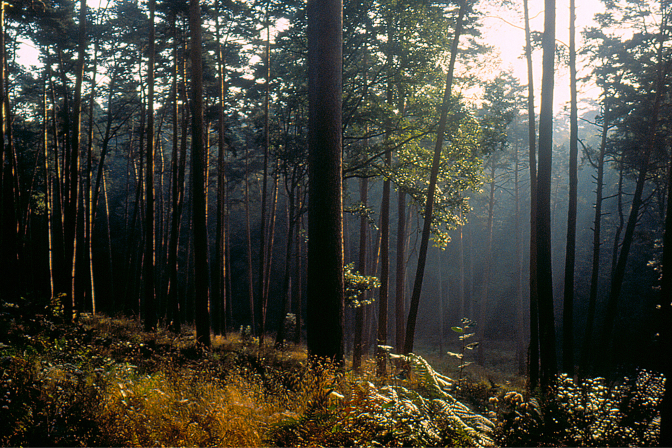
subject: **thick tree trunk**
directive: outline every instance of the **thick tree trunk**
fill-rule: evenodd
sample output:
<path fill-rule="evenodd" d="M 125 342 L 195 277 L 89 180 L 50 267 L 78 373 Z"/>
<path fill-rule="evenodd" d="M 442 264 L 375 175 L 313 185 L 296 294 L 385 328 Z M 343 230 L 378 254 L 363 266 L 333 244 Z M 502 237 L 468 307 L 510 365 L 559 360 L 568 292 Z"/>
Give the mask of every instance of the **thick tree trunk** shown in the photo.
<path fill-rule="evenodd" d="M 209 284 L 208 254 L 207 239 L 205 185 L 205 160 L 203 108 L 203 74 L 200 0 L 190 0 L 189 7 L 189 18 L 191 41 L 192 82 L 192 177 L 193 223 L 194 253 L 195 264 L 194 268 L 196 292 L 195 313 L 197 341 L 207 347 L 210 346 Z"/>
<path fill-rule="evenodd" d="M 537 183 L 536 236 L 537 288 L 538 296 L 540 340 L 540 380 L 543 387 L 548 386 L 556 373 L 557 365 L 555 342 L 555 327 L 553 303 L 552 261 L 551 252 L 551 189 L 553 138 L 553 100 L 555 49 L 555 0 L 545 0 L 545 11 L 544 32 L 542 41 L 543 53 L 543 63 L 541 105 L 539 123 L 539 161 Z"/>
<path fill-rule="evenodd" d="M 342 54 L 343 5 L 341 0 L 307 0 L 308 22 L 309 124 L 309 212 L 307 318 L 308 351 L 311 357 L 331 359 L 339 363 L 344 361 L 343 321 L 344 317 L 343 238 L 342 169 Z"/>
<path fill-rule="evenodd" d="M 407 354 L 413 351 L 416 322 L 426 262 L 433 211 L 434 197 L 440 164 L 440 160 L 443 147 L 444 134 L 446 129 L 448 112 L 451 94 L 454 69 L 457 57 L 460 37 L 462 33 L 463 23 L 470 0 L 460 0 L 460 6 L 455 31 L 451 48 L 451 53 L 439 123 L 437 131 L 437 137 L 429 183 L 424 214 L 424 221 L 417 266 L 406 329 L 403 353 Z"/>

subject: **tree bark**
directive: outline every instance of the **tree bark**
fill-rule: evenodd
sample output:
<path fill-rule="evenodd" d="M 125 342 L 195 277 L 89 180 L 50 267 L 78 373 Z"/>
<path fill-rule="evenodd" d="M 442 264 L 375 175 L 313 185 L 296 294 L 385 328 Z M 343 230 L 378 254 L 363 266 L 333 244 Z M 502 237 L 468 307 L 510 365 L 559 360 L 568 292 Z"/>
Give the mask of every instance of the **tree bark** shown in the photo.
<path fill-rule="evenodd" d="M 603 119 L 601 140 L 598 158 L 595 163 L 597 170 L 597 174 L 595 179 L 596 187 L 596 193 L 595 208 L 593 228 L 593 246 L 591 280 L 589 294 L 589 299 L 580 365 L 581 375 L 585 376 L 590 368 L 589 364 L 592 357 L 593 337 L 593 332 L 599 280 L 602 210 L 604 179 L 604 166 L 607 143 L 607 137 L 609 129 L 609 101 L 606 97 L 607 93 L 605 90 L 605 99 L 603 104 L 602 121 Z"/>
<path fill-rule="evenodd" d="M 145 207 L 145 245 L 143 282 L 144 286 L 144 325 L 145 331 L 154 331 L 157 326 L 157 316 L 155 306 L 156 299 L 154 274 L 155 258 L 155 238 L 154 189 L 154 143 L 155 139 L 154 124 L 154 81 L 155 59 L 155 27 L 154 23 L 155 9 L 155 0 L 149 0 L 149 29 L 147 77 L 148 90 L 147 125 L 146 170 Z"/>
<path fill-rule="evenodd" d="M 343 241 L 342 164 L 342 52 L 343 8 L 342 0 L 308 0 L 307 8 L 308 16 L 309 127 L 309 215 L 307 313 L 308 352 L 312 358 L 326 358 L 342 364 L 344 358 L 343 324 L 344 316 Z"/>
<path fill-rule="evenodd" d="M 543 53 L 543 63 L 541 105 L 539 123 L 539 161 L 537 183 L 536 238 L 537 283 L 540 339 L 540 378 L 542 387 L 549 386 L 557 369 L 557 364 L 555 342 L 555 328 L 553 302 L 552 261 L 551 252 L 551 181 L 552 173 L 553 129 L 553 100 L 554 78 L 555 44 L 555 0 L 545 0 L 545 11 L 544 32 L 542 41 Z"/>
<path fill-rule="evenodd" d="M 196 293 L 195 313 L 197 341 L 207 347 L 210 346 L 209 284 L 206 214 L 205 181 L 205 160 L 203 108 L 203 70 L 202 57 L 201 16 L 199 0 L 190 0 L 189 7 L 189 17 L 191 41 L 192 81 L 192 185 L 194 256 L 195 264 L 194 269 Z"/>
<path fill-rule="evenodd" d="M 460 6 L 455 31 L 451 48 L 451 53 L 439 123 L 437 131 L 437 137 L 429 183 L 424 214 L 424 220 L 416 274 L 414 283 L 406 329 L 403 353 L 407 354 L 413 351 L 415 329 L 420 297 L 421 293 L 429 241 L 434 201 L 434 197 L 438 175 L 449 106 L 455 65 L 459 46 L 459 41 L 462 31 L 464 18 L 469 4 L 469 0 L 460 0 Z"/>
<path fill-rule="evenodd" d="M 576 17 L 575 8 L 575 0 L 570 0 L 569 49 L 570 95 L 570 131 L 569 160 L 569 194 L 565 267 L 563 313 L 563 370 L 571 376 L 574 372 L 574 343 L 573 339 L 574 329 L 574 280 L 576 245 L 577 203 L 578 171 L 578 120 L 577 97 L 575 26 Z"/>
<path fill-rule="evenodd" d="M 361 305 L 355 309 L 355 326 L 352 368 L 357 372 L 361 371 L 361 366 L 363 347 L 364 316 L 365 312 L 365 306 Z M 359 241 L 359 248 L 357 270 L 363 275 L 367 275 L 367 245 L 368 221 L 366 215 L 360 216 Z M 360 201 L 365 208 L 368 202 L 368 179 L 364 178 L 360 180 Z"/>
<path fill-rule="evenodd" d="M 539 375 L 539 335 L 538 312 L 537 269 L 536 241 L 537 189 L 536 134 L 536 117 L 534 103 L 534 86 L 532 52 L 531 36 L 529 20 L 528 0 L 523 0 L 524 8 L 526 45 L 525 50 L 527 64 L 528 86 L 528 131 L 530 182 L 530 252 L 529 277 L 530 289 L 529 293 L 530 307 L 530 341 L 528 366 L 529 364 L 529 380 L 531 390 L 537 387 Z"/>

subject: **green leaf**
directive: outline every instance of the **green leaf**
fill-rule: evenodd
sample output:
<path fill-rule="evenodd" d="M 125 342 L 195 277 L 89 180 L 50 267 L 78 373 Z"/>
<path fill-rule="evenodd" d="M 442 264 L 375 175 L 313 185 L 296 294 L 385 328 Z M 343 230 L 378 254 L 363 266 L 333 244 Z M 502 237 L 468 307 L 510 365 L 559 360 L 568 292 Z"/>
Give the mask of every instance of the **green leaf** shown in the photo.
<path fill-rule="evenodd" d="M 465 330 L 461 327 L 460 327 L 455 326 L 451 327 L 451 330 L 458 333 L 463 333 L 464 331 Z"/>

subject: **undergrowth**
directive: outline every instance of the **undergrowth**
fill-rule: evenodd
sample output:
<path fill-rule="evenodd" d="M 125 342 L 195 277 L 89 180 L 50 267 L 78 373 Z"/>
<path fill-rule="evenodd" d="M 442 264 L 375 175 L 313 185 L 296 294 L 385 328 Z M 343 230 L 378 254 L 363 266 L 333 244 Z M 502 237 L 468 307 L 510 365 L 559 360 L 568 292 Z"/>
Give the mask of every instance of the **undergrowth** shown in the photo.
<path fill-rule="evenodd" d="M 76 324 L 61 323 L 57 307 L 26 302 L 16 305 L 2 304 L 0 339 L 0 446 L 440 446 L 602 446 L 655 445 L 659 423 L 657 408 L 663 389 L 663 378 L 645 370 L 636 377 L 614 385 L 597 378 L 578 383 L 562 375 L 549 395 L 532 397 L 516 388 L 467 382 L 460 385 L 435 370 L 423 357 L 390 355 L 398 369 L 385 378 L 375 376 L 375 362 L 370 359 L 361 375 L 329 364 L 307 365 L 305 349 L 290 345 L 281 350 L 263 347 L 246 333 L 214 338 L 212 350 L 198 346 L 191 329 L 179 335 L 164 331 L 144 333 L 138 320 L 82 315 Z"/>

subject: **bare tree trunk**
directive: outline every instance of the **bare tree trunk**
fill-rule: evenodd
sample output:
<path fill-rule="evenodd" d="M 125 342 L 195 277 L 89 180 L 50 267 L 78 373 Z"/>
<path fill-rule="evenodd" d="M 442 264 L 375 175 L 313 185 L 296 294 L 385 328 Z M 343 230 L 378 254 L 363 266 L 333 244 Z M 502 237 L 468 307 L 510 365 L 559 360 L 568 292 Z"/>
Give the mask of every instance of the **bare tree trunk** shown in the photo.
<path fill-rule="evenodd" d="M 528 0 L 523 0 L 524 7 L 526 46 L 525 50 L 526 56 L 528 80 L 528 129 L 529 151 L 530 186 L 530 272 L 529 276 L 530 290 L 530 342 L 528 363 L 530 388 L 533 389 L 537 387 L 539 376 L 539 339 L 538 306 L 537 272 L 536 223 L 537 198 L 536 125 L 536 119 L 534 101 L 534 86 L 532 52 Z"/>
<path fill-rule="evenodd" d="M 144 270 L 143 278 L 145 295 L 144 300 L 145 309 L 144 322 L 145 331 L 152 331 L 156 329 L 157 325 L 156 301 L 154 271 L 155 261 L 155 232 L 154 187 L 154 144 L 155 140 L 154 121 L 154 81 L 155 59 L 155 27 L 154 23 L 155 9 L 155 0 L 149 0 L 149 56 L 147 68 L 148 96 L 147 119 L 146 175 L 145 202 L 145 239 Z"/>
<path fill-rule="evenodd" d="M 246 146 L 245 153 L 245 191 L 244 195 L 246 223 L 247 247 L 247 260 L 248 282 L 248 291 L 249 307 L 251 323 L 251 329 L 256 329 L 255 320 L 254 286 L 252 256 L 252 244 L 251 231 L 250 214 L 249 181 L 249 151 Z"/>
<path fill-rule="evenodd" d="M 479 341 L 477 353 L 477 360 L 479 365 L 483 366 L 485 362 L 484 345 L 485 345 L 484 336 L 486 321 L 487 299 L 488 301 L 492 262 L 492 248 L 494 220 L 494 207 L 496 186 L 495 182 L 497 155 L 493 153 L 490 158 L 490 186 L 488 207 L 487 234 L 487 244 L 484 273 L 482 283 L 481 297 L 479 303 L 479 314 L 477 330 L 477 336 Z"/>
<path fill-rule="evenodd" d="M 396 344 L 397 350 L 403 347 L 405 334 L 404 319 L 406 313 L 404 300 L 405 296 L 406 258 L 406 242 L 407 238 L 406 223 L 406 193 L 400 190 L 398 191 L 398 219 L 396 249 L 395 306 Z"/>
<path fill-rule="evenodd" d="M 226 291 L 226 228 L 225 224 L 226 208 L 225 198 L 227 185 L 225 169 L 225 147 L 224 106 L 226 92 L 225 73 L 223 49 L 221 41 L 219 15 L 220 2 L 218 1 L 216 7 L 216 41 L 218 46 L 217 55 L 219 86 L 218 117 L 218 178 L 217 197 L 216 246 L 212 277 L 213 287 L 213 329 L 215 334 L 226 334 L 226 302 L 227 298 Z"/>
<path fill-rule="evenodd" d="M 357 372 L 361 371 L 361 364 L 362 358 L 365 305 L 359 305 L 355 311 L 355 325 L 353 349 L 353 353 L 352 368 Z M 367 275 L 367 243 L 368 221 L 366 215 L 360 216 L 359 243 L 359 249 L 357 270 L 363 275 Z M 365 208 L 368 203 L 368 179 L 363 177 L 360 181 L 360 202 Z"/>
<path fill-rule="evenodd" d="M 524 376 L 526 372 L 525 341 L 525 321 L 524 316 L 525 310 L 523 294 L 523 257 L 522 236 L 520 204 L 520 189 L 519 172 L 520 168 L 519 149 L 518 144 L 516 143 L 514 155 L 514 174 L 515 208 L 515 227 L 516 249 L 516 299 L 517 303 L 516 324 L 516 358 L 519 375 Z"/>
<path fill-rule="evenodd" d="M 556 373 L 557 365 L 555 342 L 555 328 L 553 304 L 553 291 L 551 245 L 551 189 L 553 137 L 553 99 L 555 48 L 555 0 L 545 0 L 545 9 L 544 32 L 542 41 L 543 57 L 542 87 L 539 132 L 539 162 L 537 184 L 536 234 L 537 290 L 538 294 L 540 341 L 540 380 L 543 387 L 549 386 L 552 378 Z"/>
<path fill-rule="evenodd" d="M 597 170 L 597 174 L 595 179 L 596 187 L 596 193 L 595 208 L 593 230 L 593 246 L 591 280 L 590 286 L 589 299 L 581 357 L 580 368 L 582 376 L 588 373 L 590 368 L 589 364 L 592 357 L 593 337 L 593 332 L 598 289 L 600 260 L 601 234 L 602 210 L 604 179 L 604 166 L 607 143 L 608 132 L 610 127 L 608 115 L 609 113 L 609 102 L 605 92 L 605 100 L 603 106 L 602 121 L 603 119 L 601 141 L 598 158 L 595 163 Z"/>
<path fill-rule="evenodd" d="M 193 231 L 195 264 L 194 269 L 196 289 L 195 317 L 196 321 L 197 341 L 207 347 L 210 346 L 209 284 L 208 254 L 206 217 L 205 182 L 204 138 L 203 133 L 205 128 L 203 120 L 203 76 L 201 26 L 201 16 L 199 0 L 190 0 L 189 6 L 189 17 L 191 40 L 192 81 L 192 184 L 193 208 Z"/>
<path fill-rule="evenodd" d="M 344 319 L 343 234 L 342 173 L 342 51 L 343 9 L 342 0 L 308 0 L 307 8 L 308 22 L 309 124 L 309 214 L 307 312 L 307 338 L 309 355 L 315 359 L 330 359 L 342 364 L 344 360 L 343 323 Z"/>
<path fill-rule="evenodd" d="M 386 351 L 380 347 L 387 345 L 388 307 L 389 277 L 389 230 L 390 182 L 389 177 L 384 180 L 383 188 L 381 210 L 381 223 L 380 232 L 381 236 L 380 247 L 380 255 L 381 267 L 380 284 L 378 306 L 378 326 L 376 346 L 377 374 L 380 376 L 386 375 L 387 368 L 386 363 L 387 358 Z M 386 154 L 386 166 L 391 167 L 391 151 Z"/>
<path fill-rule="evenodd" d="M 263 344 L 265 327 L 265 310 L 267 298 L 265 295 L 265 286 L 266 270 L 268 267 L 266 263 L 266 221 L 268 169 L 270 144 L 269 111 L 270 85 L 270 24 L 268 14 L 268 9 L 271 3 L 268 3 L 266 13 L 266 31 L 267 35 L 266 44 L 265 66 L 266 74 L 264 108 L 264 151 L 262 180 L 261 203 L 261 211 L 259 249 L 259 277 L 257 298 L 258 302 L 257 307 L 257 323 L 259 327 L 256 330 L 259 340 L 260 346 Z"/>
<path fill-rule="evenodd" d="M 577 98 L 575 24 L 576 19 L 575 6 L 575 0 L 570 0 L 570 20 L 569 31 L 570 37 L 569 52 L 570 88 L 571 93 L 570 106 L 570 144 L 569 177 L 569 198 L 565 268 L 563 314 L 563 370 L 571 376 L 574 372 L 574 343 L 573 339 L 574 329 L 574 318 L 573 314 L 574 304 L 574 279 L 576 244 L 577 199 L 578 177 L 578 121 Z"/>
<path fill-rule="evenodd" d="M 436 185 L 440 166 L 440 161 L 447 121 L 448 110 L 451 97 L 452 84 L 454 71 L 464 19 L 470 0 L 460 0 L 460 6 L 455 31 L 451 48 L 451 53 L 440 118 L 437 131 L 437 137 L 429 183 L 424 218 L 424 222 L 420 247 L 418 257 L 418 263 L 407 323 L 405 342 L 403 353 L 407 354 L 413 351 L 415 329 L 420 297 L 421 293 L 429 241 Z"/>

